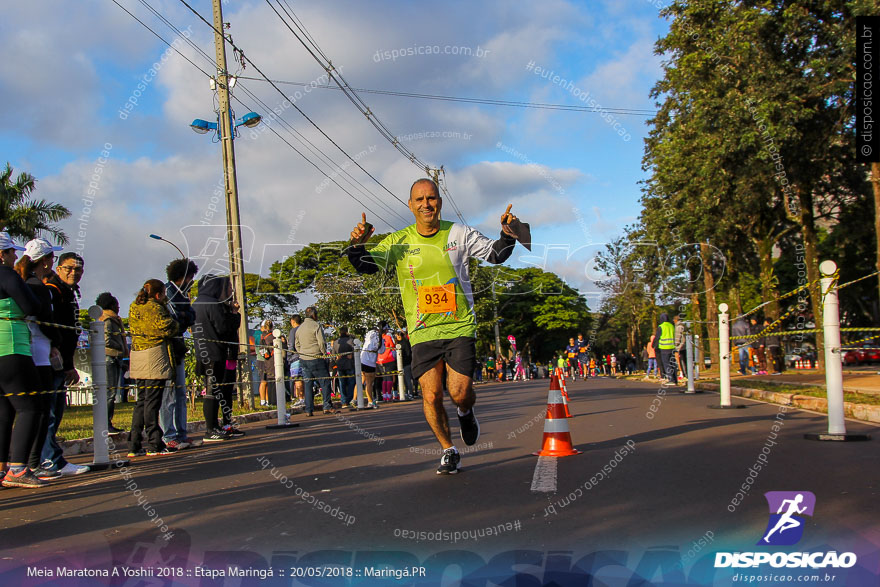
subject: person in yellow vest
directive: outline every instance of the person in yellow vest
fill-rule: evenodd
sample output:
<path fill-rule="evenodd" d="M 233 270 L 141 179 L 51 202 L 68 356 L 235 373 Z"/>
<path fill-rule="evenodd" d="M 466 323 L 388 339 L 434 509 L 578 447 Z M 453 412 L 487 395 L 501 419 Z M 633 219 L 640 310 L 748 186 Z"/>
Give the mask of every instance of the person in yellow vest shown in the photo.
<path fill-rule="evenodd" d="M 674 352 L 674 325 L 670 322 L 666 313 L 659 314 L 659 325 L 655 334 L 654 344 L 659 358 L 658 364 L 662 374 L 668 381 L 663 386 L 674 386 L 677 382 L 677 367 Z"/>

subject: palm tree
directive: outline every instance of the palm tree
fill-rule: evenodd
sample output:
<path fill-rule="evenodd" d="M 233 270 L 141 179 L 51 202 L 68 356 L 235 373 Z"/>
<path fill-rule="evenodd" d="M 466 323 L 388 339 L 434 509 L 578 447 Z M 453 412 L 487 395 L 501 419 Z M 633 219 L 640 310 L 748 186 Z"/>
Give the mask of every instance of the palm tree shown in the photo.
<path fill-rule="evenodd" d="M 0 229 L 5 228 L 11 236 L 30 240 L 45 232 L 59 244 L 63 245 L 69 242 L 67 235 L 55 225 L 58 222 L 72 215 L 69 209 L 62 205 L 41 199 L 37 200 L 29 198 L 35 187 L 35 178 L 27 172 L 20 173 L 13 182 L 13 170 L 8 161 L 5 168 L 0 175 Z"/>

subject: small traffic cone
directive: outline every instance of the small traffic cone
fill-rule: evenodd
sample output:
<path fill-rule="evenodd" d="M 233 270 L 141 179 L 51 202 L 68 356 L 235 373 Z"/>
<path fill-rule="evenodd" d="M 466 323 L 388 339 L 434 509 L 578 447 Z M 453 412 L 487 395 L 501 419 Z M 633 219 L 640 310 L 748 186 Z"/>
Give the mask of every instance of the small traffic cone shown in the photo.
<path fill-rule="evenodd" d="M 795 361 L 795 369 L 798 370 L 802 369 L 801 362 L 800 358 Z"/>
<path fill-rule="evenodd" d="M 582 453 L 573 447 L 571 439 L 569 427 L 565 413 L 563 398 L 559 384 L 559 379 L 554 375 L 551 379 L 548 395 L 548 403 L 544 426 L 543 445 L 541 451 L 531 454 L 539 456 L 563 457 Z"/>
<path fill-rule="evenodd" d="M 568 397 L 567 390 L 564 373 L 562 370 L 556 369 L 558 370 L 559 380 L 561 387 L 561 393 L 565 410 L 566 419 L 572 417 L 569 407 Z"/>

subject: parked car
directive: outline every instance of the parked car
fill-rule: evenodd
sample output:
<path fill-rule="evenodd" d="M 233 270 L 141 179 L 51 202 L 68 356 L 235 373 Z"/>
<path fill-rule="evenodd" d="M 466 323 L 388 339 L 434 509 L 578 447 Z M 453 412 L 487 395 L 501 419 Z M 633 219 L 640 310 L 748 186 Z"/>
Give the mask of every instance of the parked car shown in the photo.
<path fill-rule="evenodd" d="M 876 350 L 875 343 L 864 343 L 859 346 L 858 350 L 850 350 L 845 353 L 843 359 L 843 363 L 846 365 L 857 364 L 867 364 L 880 362 L 880 350 Z"/>

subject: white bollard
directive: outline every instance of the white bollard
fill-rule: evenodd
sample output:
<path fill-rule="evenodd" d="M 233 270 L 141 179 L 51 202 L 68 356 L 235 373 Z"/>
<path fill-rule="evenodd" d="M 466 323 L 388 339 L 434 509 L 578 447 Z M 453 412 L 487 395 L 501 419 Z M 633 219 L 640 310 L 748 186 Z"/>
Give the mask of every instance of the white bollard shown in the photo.
<path fill-rule="evenodd" d="M 358 338 L 353 341 L 354 353 L 353 352 L 354 363 L 355 378 L 356 390 L 356 404 L 358 410 L 362 410 L 366 407 L 361 376 L 361 368 L 360 351 L 362 347 L 362 343 Z"/>
<path fill-rule="evenodd" d="M 277 424 L 265 426 L 268 429 L 289 428 L 298 427 L 300 424 L 291 424 L 287 422 L 286 403 L 286 394 L 284 384 L 285 375 L 284 370 L 284 351 L 280 338 L 282 334 L 281 330 L 277 328 L 273 330 L 273 355 L 275 375 L 276 402 L 277 410 Z"/>
<path fill-rule="evenodd" d="M 398 376 L 398 397 L 399 401 L 406 401 L 405 392 L 405 386 L 403 368 L 402 345 L 398 344 L 396 346 L 396 357 Z"/>
<path fill-rule="evenodd" d="M 693 338 L 690 332 L 685 333 L 686 368 L 687 372 L 687 389 L 686 393 L 691 394 L 696 393 L 694 383 L 694 351 Z"/>
<path fill-rule="evenodd" d="M 90 470 L 102 470 L 110 467 L 109 450 L 108 425 L 107 384 L 105 346 L 105 323 L 99 319 L 103 313 L 102 307 L 95 305 L 89 308 L 88 312 L 92 320 L 89 329 L 89 343 L 91 354 L 91 360 L 93 395 L 93 448 L 94 454 L 93 461 L 90 465 Z"/>
<path fill-rule="evenodd" d="M 820 283 L 823 301 L 824 357 L 825 361 L 828 420 L 828 434 L 805 434 L 805 438 L 812 440 L 828 440 L 839 441 L 870 440 L 867 434 L 847 434 L 845 424 L 842 373 L 839 313 L 839 307 L 837 285 L 833 276 L 837 270 L 837 265 L 831 259 L 820 263 L 819 269 L 822 276 Z"/>
<path fill-rule="evenodd" d="M 720 365 L 720 404 L 711 404 L 708 408 L 719 409 L 744 408 L 743 404 L 731 404 L 730 379 L 730 370 L 731 356 L 729 336 L 729 323 L 728 306 L 725 302 L 718 305 L 719 313 L 719 343 Z"/>

